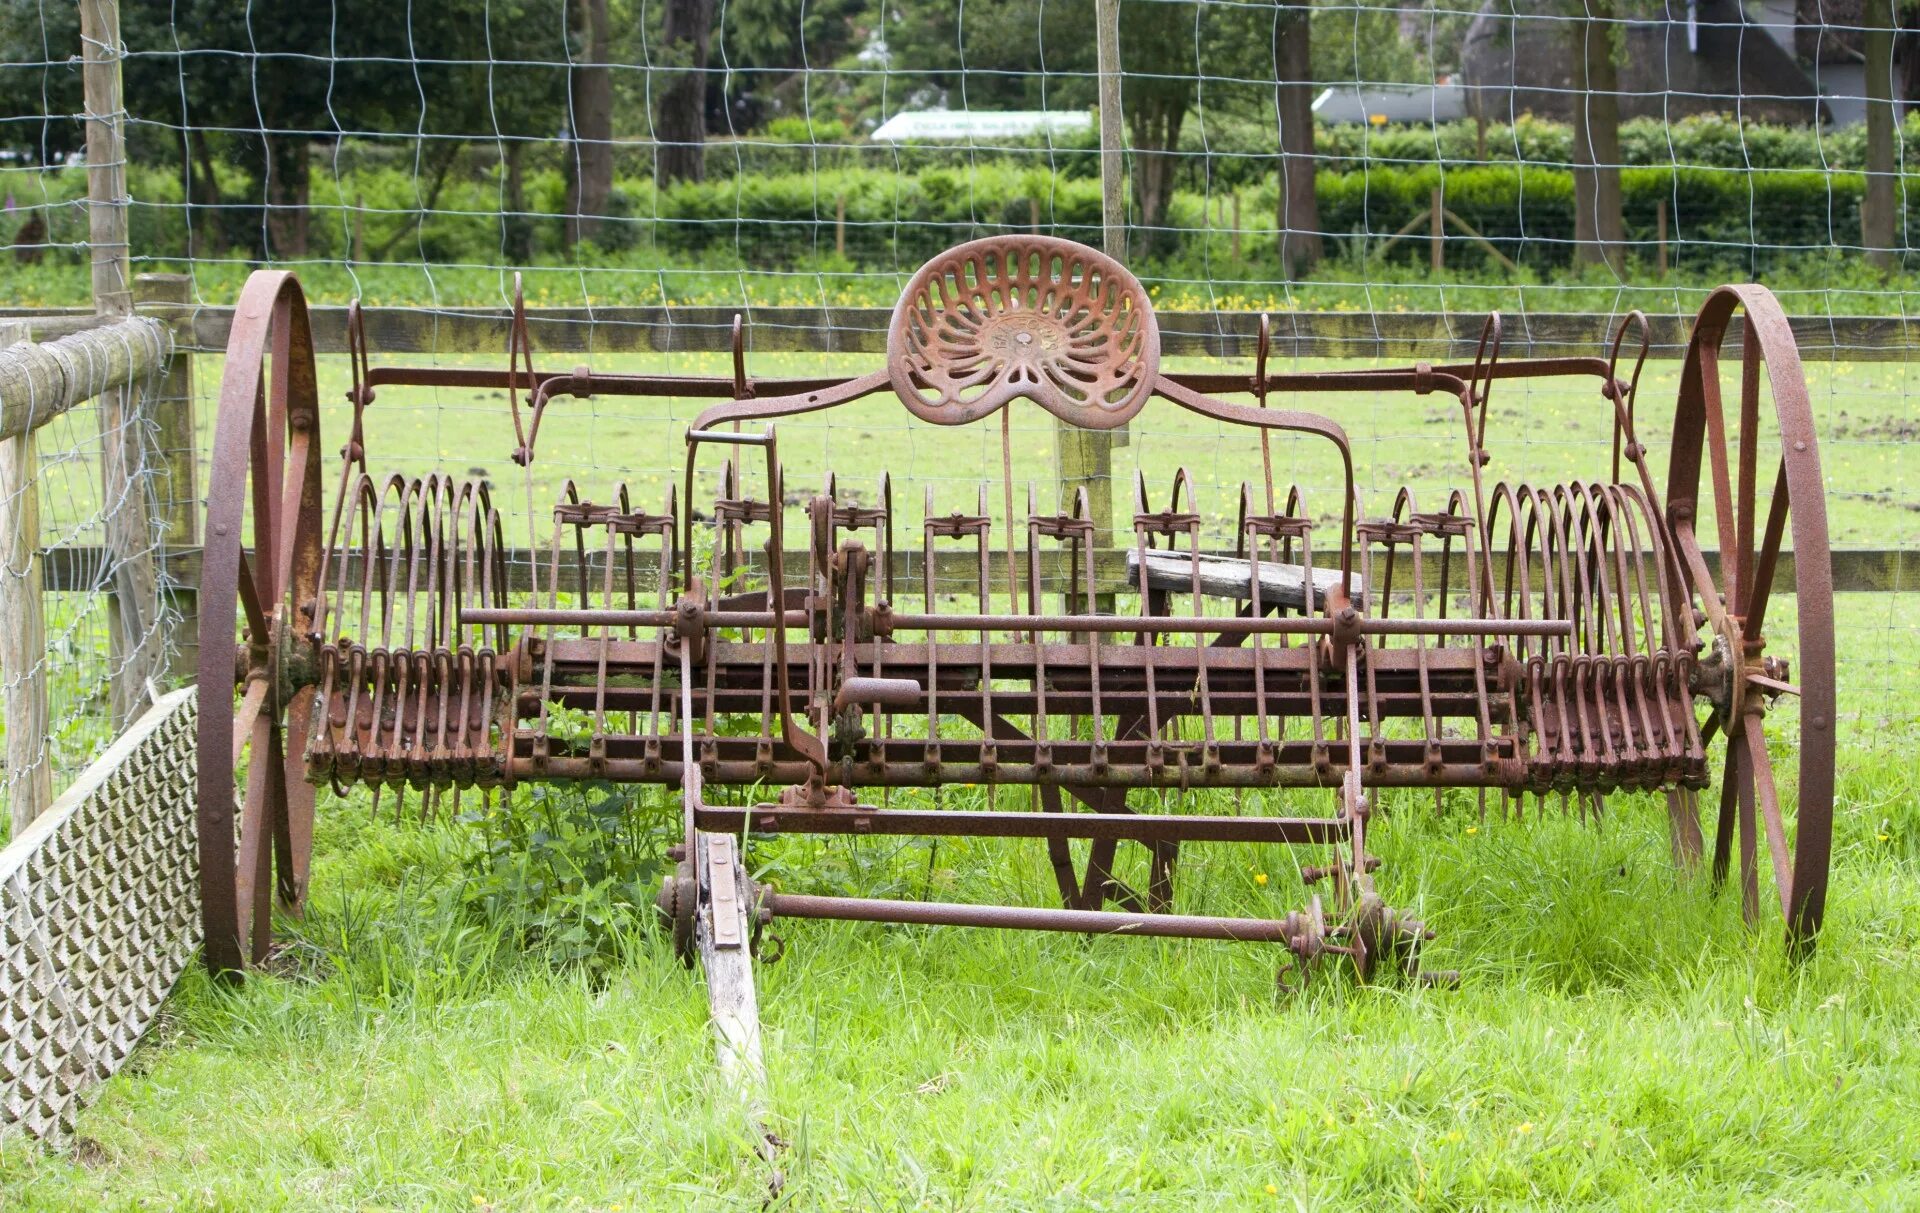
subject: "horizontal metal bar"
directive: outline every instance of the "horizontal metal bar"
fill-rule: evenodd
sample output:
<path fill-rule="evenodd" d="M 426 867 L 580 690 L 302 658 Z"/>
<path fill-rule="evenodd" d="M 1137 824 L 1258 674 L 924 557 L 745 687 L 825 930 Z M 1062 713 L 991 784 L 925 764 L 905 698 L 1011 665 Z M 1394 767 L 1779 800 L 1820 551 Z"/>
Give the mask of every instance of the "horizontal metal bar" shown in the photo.
<path fill-rule="evenodd" d="M 726 431 L 696 430 L 688 429 L 685 434 L 685 440 L 690 443 L 696 442 L 729 445 L 752 446 L 764 447 L 773 444 L 773 435 L 766 433 L 735 433 Z"/>
<path fill-rule="evenodd" d="M 1060 615 L 929 614 L 889 614 L 887 621 L 892 630 L 1030 630 L 1127 634 L 1136 632 L 1214 635 L 1333 635 L 1341 628 L 1337 621 L 1323 618 Z M 461 625 L 489 625 L 619 627 L 670 627 L 678 620 L 674 611 L 541 608 L 466 608 L 460 612 Z M 1361 635 L 1498 636 L 1567 636 L 1573 631 L 1570 621 L 1477 619 L 1388 619 L 1361 619 L 1354 626 Z M 710 612 L 700 617 L 708 628 L 773 626 L 774 612 Z M 780 614 L 785 627 L 804 627 L 811 621 L 807 611 L 787 611 Z"/>
<path fill-rule="evenodd" d="M 886 809 L 872 807 L 805 809 L 770 804 L 746 808 L 706 805 L 695 810 L 695 823 L 700 829 L 730 832 L 931 836 L 1087 839 L 1120 839 L 1146 841 L 1261 842 L 1291 844 L 1323 844 L 1347 838 L 1350 829 L 1344 820 L 1329 818 L 1282 818 L 1251 816 L 1225 816 Z"/>
<path fill-rule="evenodd" d="M 1193 634 L 1252 635 L 1334 635 L 1341 627 L 1336 620 L 1324 618 L 1283 618 L 1164 616 L 994 615 L 891 614 L 887 619 L 893 630 L 966 630 L 997 629 L 1123 633 L 1135 632 Z M 1353 626 L 1362 635 L 1561 636 L 1571 635 L 1572 623 L 1556 620 L 1446 619 L 1362 619 Z"/>
<path fill-rule="evenodd" d="M 772 892 L 763 895 L 759 904 L 775 918 L 791 918 L 1020 929 L 1096 935 L 1125 935 L 1248 942 L 1284 943 L 1284 924 L 1281 920 L 1243 919 L 1167 914 L 1150 914 L 837 897 Z"/>
<path fill-rule="evenodd" d="M 943 762 L 932 768 L 920 762 L 901 760 L 883 766 L 861 762 L 832 768 L 851 786 L 930 787 L 955 784 L 1178 789 L 1207 788 L 1337 788 L 1346 768 L 1339 744 L 1330 746 L 1334 756 L 1324 772 L 1307 759 L 1293 760 L 1292 755 L 1310 743 L 1289 743 L 1274 766 L 1261 768 L 1253 754 L 1223 753 L 1220 768 L 1212 770 L 1196 761 L 1183 767 L 1175 756 L 1158 765 L 1110 761 L 1097 767 L 1089 762 L 1052 762 L 1043 767 L 1033 762 L 998 760 L 991 767 L 978 762 Z M 1365 782 L 1372 787 L 1509 787 L 1516 791 L 1528 785 L 1525 764 L 1500 758 L 1500 770 L 1490 771 L 1484 761 L 1448 762 L 1432 768 L 1425 764 L 1422 741 L 1386 742 L 1390 762 L 1385 770 L 1369 770 Z M 676 786 L 685 770 L 679 761 L 627 758 L 553 757 L 538 759 L 521 756 L 514 759 L 514 779 L 632 782 Z M 707 785 L 800 784 L 815 775 L 805 760 L 723 760 L 699 763 Z M 942 750 L 962 750 L 961 743 L 942 741 Z M 997 743 L 1003 752 L 1020 743 L 1012 743 L 1003 739 Z M 918 739 L 914 743 L 923 753 L 929 743 Z M 965 747 L 977 753 L 977 741 Z"/>
<path fill-rule="evenodd" d="M 1920 592 L 1920 549 L 1844 548 L 1832 552 L 1834 589 L 1839 592 Z M 107 584 L 112 562 L 100 546 L 63 544 L 43 552 L 46 588 L 54 593 L 90 590 Z M 548 586 L 549 552 L 515 548 L 503 553 L 508 575 L 507 592 L 528 592 L 532 589 L 531 567 L 539 564 L 543 589 Z M 168 546 L 156 553 L 167 579 L 181 585 L 195 585 L 199 577 L 201 550 L 197 545 Z M 1094 552 L 1100 591 L 1125 593 L 1138 589 L 1125 575 L 1126 547 Z M 977 584 L 978 556 L 970 551 L 942 552 L 937 563 L 941 586 Z M 1053 591 L 1065 586 L 1070 568 L 1066 554 L 1051 550 L 1038 553 L 1043 589 Z M 899 583 L 917 585 L 924 566 L 919 551 L 894 551 L 890 564 Z M 1783 551 L 1775 570 L 1774 592 L 1792 594 L 1796 585 L 1793 552 Z M 1428 593 L 1439 593 L 1442 564 L 1436 552 L 1424 552 L 1422 574 Z M 791 550 L 782 566 L 790 579 L 804 579 L 808 570 L 809 553 Z M 657 574 L 657 555 L 639 551 L 632 562 L 636 577 Z M 562 587 L 578 575 L 578 561 L 572 551 L 562 551 L 559 565 Z M 1466 589 L 1465 562 L 1456 552 L 1448 589 Z M 358 555 L 350 555 L 349 581 L 358 581 Z M 1508 553 L 1498 549 L 1488 558 L 1503 569 Z M 1710 570 L 1719 571 L 1719 552 L 1705 552 Z M 749 553 L 747 563 L 756 570 L 765 566 L 758 553 Z M 1015 551 L 1016 568 L 1027 568 L 1026 551 Z M 1004 570 L 1005 553 L 992 556 L 995 566 Z"/>

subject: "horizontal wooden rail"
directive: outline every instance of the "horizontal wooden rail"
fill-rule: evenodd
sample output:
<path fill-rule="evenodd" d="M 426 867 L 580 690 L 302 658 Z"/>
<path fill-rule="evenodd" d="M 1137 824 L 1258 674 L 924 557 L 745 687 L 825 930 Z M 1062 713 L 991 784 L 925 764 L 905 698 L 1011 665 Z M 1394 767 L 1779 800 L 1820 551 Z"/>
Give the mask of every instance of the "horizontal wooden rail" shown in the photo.
<path fill-rule="evenodd" d="M 1834 589 L 1841 592 L 1920 592 L 1920 549 L 1838 549 L 1833 552 Z M 45 574 L 48 591 L 78 591 L 96 586 L 107 558 L 99 547 L 63 546 L 46 550 Z M 941 552 L 936 559 L 937 591 L 967 600 L 978 580 L 977 559 L 972 552 Z M 510 591 L 523 592 L 532 589 L 531 567 L 537 557 L 543 591 L 548 585 L 549 554 L 512 548 L 507 554 Z M 1126 577 L 1126 549 L 1109 549 L 1096 553 L 1095 572 L 1103 592 L 1126 592 L 1133 587 Z M 199 581 L 200 548 L 175 546 L 159 554 L 170 581 L 191 586 Z M 918 551 L 896 551 L 892 560 L 897 595 L 918 594 L 922 576 L 922 559 Z M 1055 593 L 1067 584 L 1068 564 L 1062 552 L 1046 551 L 1039 558 L 1044 589 Z M 1776 592 L 1793 593 L 1795 565 L 1791 551 L 1781 552 L 1774 582 Z M 790 586 L 807 575 L 807 554 L 789 551 L 784 572 Z M 1436 553 L 1428 550 L 1422 576 L 1429 591 L 1439 588 L 1440 561 Z M 998 594 L 1005 585 L 1005 552 L 990 556 L 991 589 Z M 565 551 L 560 558 L 561 588 L 565 590 L 578 570 L 572 551 Z M 657 572 L 656 558 L 652 552 L 636 552 L 635 569 L 643 578 Z M 1455 591 L 1465 588 L 1465 564 L 1456 552 L 1448 582 Z M 1402 567 L 1396 570 L 1396 592 L 1409 587 L 1411 571 L 1402 559 Z M 1015 554 L 1024 589 L 1028 555 L 1022 551 Z M 358 583 L 360 569 L 357 558 L 348 567 L 349 582 Z M 1709 567 L 1718 575 L 1718 552 L 1706 552 Z M 330 586 L 338 574 L 337 565 L 329 573 Z M 1495 552 L 1494 560 L 1504 562 L 1505 552 Z M 599 582 L 591 583 L 597 596 Z"/>
<path fill-rule="evenodd" d="M 173 333 L 165 323 L 150 317 L 130 317 L 39 343 L 19 343 L 0 349 L 0 439 L 10 438 L 40 427 L 65 412 L 112 389 L 138 382 L 171 359 L 174 346 Z"/>
<path fill-rule="evenodd" d="M 599 308 L 532 308 L 527 313 L 537 354 L 720 351 L 729 349 L 732 317 L 743 316 L 749 348 L 756 352 L 883 353 L 891 309 L 879 307 L 809 307 L 619 306 Z M 1273 356 L 1471 360 L 1484 322 L 1480 313 L 1272 312 Z M 503 354 L 509 316 L 504 308 L 372 307 L 365 309 L 369 345 L 375 354 Z M 1896 316 L 1798 317 L 1791 322 L 1802 356 L 1809 361 L 1920 361 L 1920 320 Z M 1619 314 L 1528 312 L 1505 315 L 1504 356 L 1602 354 L 1622 321 Z M 1158 312 L 1164 354 L 1171 356 L 1251 358 L 1257 337 L 1259 313 L 1246 311 Z M 173 322 L 181 345 L 214 352 L 224 348 L 233 315 L 231 306 L 147 305 L 141 311 Z M 1651 357 L 1675 359 L 1684 355 L 1691 316 L 1650 315 Z M 313 309 L 314 336 L 320 353 L 346 351 L 344 306 Z M 68 312 L 0 309 L 0 317 L 32 318 L 37 324 L 61 320 Z"/>

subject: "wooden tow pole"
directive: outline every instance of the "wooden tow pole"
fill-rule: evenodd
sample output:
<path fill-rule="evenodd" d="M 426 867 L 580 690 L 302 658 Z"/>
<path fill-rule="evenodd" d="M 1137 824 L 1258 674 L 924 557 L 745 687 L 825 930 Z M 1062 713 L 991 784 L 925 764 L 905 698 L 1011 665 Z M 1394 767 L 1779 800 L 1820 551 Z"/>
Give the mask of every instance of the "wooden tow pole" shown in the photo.
<path fill-rule="evenodd" d="M 767 1183 L 772 1195 L 779 1194 L 785 1177 L 776 1164 L 778 1151 L 787 1143 L 766 1128 L 766 1076 L 752 968 L 750 921 L 752 890 L 733 835 L 701 831 L 695 834 L 694 866 L 698 883 L 698 906 L 694 924 L 696 948 L 707 980 L 711 1022 L 716 1039 L 717 1059 L 723 1084 L 742 1105 L 758 1156 L 771 1168 Z"/>

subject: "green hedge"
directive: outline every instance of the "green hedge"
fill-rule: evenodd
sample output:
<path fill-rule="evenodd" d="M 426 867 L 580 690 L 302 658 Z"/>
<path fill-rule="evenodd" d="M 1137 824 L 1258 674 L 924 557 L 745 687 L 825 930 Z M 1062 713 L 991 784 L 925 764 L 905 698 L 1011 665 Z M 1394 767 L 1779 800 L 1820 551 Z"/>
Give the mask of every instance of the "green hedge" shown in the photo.
<path fill-rule="evenodd" d="M 747 178 L 671 187 L 658 195 L 658 220 L 647 235 L 664 249 L 737 253 L 748 264 L 777 264 L 834 250 L 835 198 L 845 198 L 845 252 L 858 263 L 911 265 L 960 240 L 992 232 L 1027 229 L 1031 221 L 1030 199 L 1039 198 L 1041 228 L 1080 240 L 1097 238 L 1100 212 L 1097 182 L 1026 170 L 985 168 L 970 174 L 934 169 L 910 175 L 851 170 L 813 175 Z M 1860 244 L 1858 210 L 1865 183 L 1862 174 L 1789 170 L 1748 172 L 1672 167 L 1623 169 L 1622 188 L 1628 239 L 1652 247 L 1658 204 L 1667 202 L 1669 251 L 1674 258 L 1737 260 L 1746 265 L 1800 250 Z M 1322 229 L 1336 236 L 1387 236 L 1424 211 L 1437 184 L 1447 207 L 1516 261 L 1537 266 L 1562 265 L 1571 259 L 1573 179 L 1567 170 L 1512 164 L 1442 169 L 1434 165 L 1318 175 Z M 1254 256 L 1270 243 L 1274 188 L 1265 184 L 1242 194 L 1243 255 Z M 1198 244 L 1204 199 L 1184 193 L 1175 199 L 1169 232 L 1157 251 L 1174 255 Z M 1407 256 L 1425 256 L 1423 243 L 1404 245 Z M 1225 243 L 1217 232 L 1210 240 L 1216 255 Z"/>
<path fill-rule="evenodd" d="M 1658 203 L 1668 204 L 1668 237 L 1672 251 L 1695 259 L 1736 257 L 1744 262 L 1805 249 L 1860 245 L 1859 207 L 1866 181 L 1860 173 L 1789 170 L 1742 172 L 1714 169 L 1665 167 L 1622 169 L 1623 210 L 1628 240 L 1650 246 L 1656 237 Z M 1569 260 L 1574 211 L 1573 177 L 1569 171 L 1520 165 L 1490 165 L 1445 170 L 1429 167 L 1320 174 L 1317 184 L 1323 229 L 1333 233 L 1393 233 L 1429 207 L 1432 188 L 1441 186 L 1445 206 L 1517 261 L 1555 265 Z"/>
<path fill-rule="evenodd" d="M 1726 115 L 1700 115 L 1669 122 L 1653 118 L 1633 119 L 1621 125 L 1621 161 L 1624 166 L 1833 170 L 1863 170 L 1866 162 L 1866 136 L 1863 124 L 1839 130 L 1742 122 Z M 1480 137 L 1474 122 L 1460 121 L 1432 126 L 1319 126 L 1315 150 L 1330 168 L 1356 168 L 1364 162 L 1387 166 L 1443 161 L 1456 165 L 1481 159 Z M 1485 132 L 1484 159 L 1495 162 L 1522 162 L 1543 167 L 1567 166 L 1573 150 L 1570 125 L 1524 115 L 1511 124 L 1491 123 Z M 1902 163 L 1920 164 L 1920 114 L 1911 114 L 1900 128 Z M 1249 150 L 1271 149 L 1273 137 L 1270 124 L 1251 129 Z M 1241 147 L 1217 129 L 1209 132 L 1208 146 L 1240 153 Z"/>
<path fill-rule="evenodd" d="M 836 245 L 836 202 L 844 199 L 846 261 L 852 265 L 908 268 L 960 240 L 1031 227 L 1036 199 L 1041 230 L 1089 242 L 1099 238 L 1100 200 L 1097 180 L 999 160 L 984 160 L 971 170 L 928 168 L 913 172 L 854 169 L 733 177 L 656 190 L 646 178 L 621 178 L 600 242 L 607 251 L 639 250 L 770 269 L 832 260 Z M 359 247 L 367 260 L 483 265 L 514 261 L 565 257 L 560 221 L 566 187 L 557 169 L 529 173 L 526 203 L 537 215 L 502 218 L 497 178 L 487 171 L 450 182 L 423 219 L 410 170 L 383 164 L 314 177 L 309 258 L 345 261 L 352 250 L 358 208 Z M 1865 178 L 1853 172 L 1648 167 L 1622 170 L 1627 235 L 1650 257 L 1658 203 L 1667 202 L 1670 255 L 1675 262 L 1735 264 L 1750 271 L 1785 253 L 1860 245 L 1859 208 Z M 1319 173 L 1321 225 L 1349 255 L 1377 251 L 1381 240 L 1423 213 L 1437 184 L 1448 207 L 1514 260 L 1539 270 L 1568 263 L 1573 225 L 1573 177 L 1567 169 L 1509 163 L 1446 168 L 1431 164 Z M 133 244 L 146 257 L 184 256 L 186 231 L 177 176 L 138 166 L 131 173 Z M 1247 276 L 1229 262 L 1232 240 L 1220 231 L 1204 234 L 1203 195 L 1181 192 L 1153 251 L 1154 259 L 1205 257 L 1208 277 Z M 79 259 L 84 236 L 84 208 L 65 204 L 85 195 L 80 169 L 45 174 L 27 203 L 46 202 L 56 260 Z M 1276 190 L 1270 177 L 1241 190 L 1242 258 L 1256 264 L 1270 256 Z M 1393 257 L 1424 258 L 1424 240 L 1404 241 Z M 508 241 L 509 225 L 521 225 L 523 244 Z M 1483 255 L 1453 244 L 1466 263 Z M 1217 222 L 1223 196 L 1217 188 L 1211 203 Z M 230 192 L 243 199 L 251 192 L 240 182 Z"/>

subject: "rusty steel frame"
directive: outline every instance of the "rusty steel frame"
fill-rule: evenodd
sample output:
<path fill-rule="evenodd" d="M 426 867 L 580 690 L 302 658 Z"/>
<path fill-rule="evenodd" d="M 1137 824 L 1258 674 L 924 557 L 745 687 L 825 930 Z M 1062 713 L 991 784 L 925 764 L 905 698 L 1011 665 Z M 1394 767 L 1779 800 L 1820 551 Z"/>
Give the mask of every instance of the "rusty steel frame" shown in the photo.
<path fill-rule="evenodd" d="M 358 308 L 349 311 L 353 420 L 323 538 L 317 406 L 304 303 L 290 274 L 255 274 L 236 311 L 213 456 L 199 654 L 203 687 L 236 678 L 236 698 L 207 697 L 200 720 L 200 812 L 209 964 L 229 972 L 266 955 L 273 887 L 293 910 L 304 897 L 315 783 L 439 789 L 595 778 L 678 788 L 685 833 L 660 903 L 687 955 L 713 881 L 697 869 L 701 835 L 872 834 L 1044 839 L 1061 909 L 817 897 L 746 885 L 751 919 L 825 918 L 1265 941 L 1288 948 L 1283 986 L 1331 954 L 1367 978 L 1391 966 L 1416 974 L 1425 924 L 1385 903 L 1373 881 L 1376 788 L 1473 788 L 1511 802 L 1558 792 L 1597 814 L 1615 789 L 1665 792 L 1677 864 L 1705 858 L 1697 798 L 1722 773 L 1711 875 L 1723 882 L 1739 837 L 1743 909 L 1756 916 L 1762 838 L 1793 947 L 1811 943 L 1824 912 L 1833 786 L 1833 659 L 1830 558 L 1811 409 L 1787 321 L 1763 287 L 1723 287 L 1702 308 L 1683 370 L 1664 505 L 1635 426 L 1645 318 L 1623 321 L 1606 356 L 1501 361 L 1499 316 L 1488 317 L 1472 363 L 1314 373 L 1270 372 L 1264 321 L 1251 374 L 1164 373 L 1150 301 L 1124 266 L 1069 241 L 1022 235 L 974 242 L 937 257 L 912 279 L 894 316 L 885 368 L 847 379 L 749 377 L 737 320 L 730 378 L 538 372 L 517 290 L 506 371 L 370 366 Z M 685 475 L 658 514 L 636 508 L 624 486 L 597 502 L 567 483 L 532 594 L 510 593 L 500 515 L 485 484 L 369 473 L 363 415 L 386 386 L 505 391 L 519 465 L 532 465 L 546 409 L 563 397 L 712 398 L 686 431 Z M 1014 514 L 1008 409 L 1024 399 L 1077 426 L 1114 428 L 1156 399 L 1247 434 L 1261 477 L 1242 484 L 1232 552 L 1207 554 L 1184 468 L 1162 510 L 1136 481 L 1128 614 L 1102 613 L 1094 571 L 1095 522 L 1084 488 L 1062 513 Z M 1002 507 L 937 513 L 928 489 L 917 587 L 894 585 L 896 513 L 888 477 L 876 506 L 843 499 L 834 480 L 804 504 L 806 579 L 785 585 L 787 497 L 773 422 L 891 391 L 920 422 L 959 426 L 1001 415 Z M 1428 512 L 1403 488 L 1385 516 L 1361 511 L 1346 433 L 1323 414 L 1268 406 L 1277 392 L 1443 394 L 1459 403 L 1468 485 Z M 1615 421 L 1611 476 L 1559 485 L 1486 483 L 1488 401 L 1497 382 L 1552 377 L 1594 380 Z M 1304 874 L 1330 891 L 1278 920 L 1170 914 L 1181 844 L 1273 841 L 1328 849 Z M 1134 811 L 1129 790 L 1321 788 L 1334 794 L 1327 816 L 1232 815 Z M 1330 445 L 1343 469 L 1338 538 L 1320 549 L 1299 488 L 1278 488 L 1276 438 Z M 1797 670 L 1766 651 L 1767 598 L 1789 521 L 1798 582 Z M 1800 697 L 1797 797 L 1789 823 L 1761 720 L 1785 696 Z M 974 558 L 973 610 L 937 610 L 940 554 L 956 545 Z M 893 807 L 887 788 L 985 787 L 985 810 Z M 1738 430 L 1722 414 L 1719 356 L 1737 315 L 1742 339 Z M 702 454 L 718 449 L 721 492 L 699 537 L 693 505 Z M 1758 521 L 1759 451 L 1777 435 L 1780 453 L 1764 525 Z M 1148 850 L 1144 891 L 1115 875 L 1122 841 Z M 1724 557 L 1716 579 L 1696 533 L 1708 510 Z M 1051 545 L 1066 567 L 1065 588 L 1047 588 L 1039 562 Z M 1039 810 L 999 807 L 1008 792 Z M 1439 585 L 1422 582 L 1437 550 Z"/>

